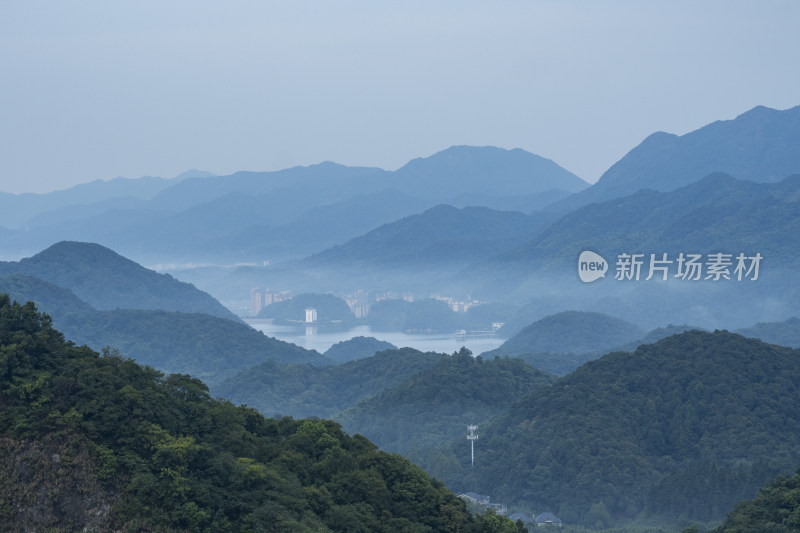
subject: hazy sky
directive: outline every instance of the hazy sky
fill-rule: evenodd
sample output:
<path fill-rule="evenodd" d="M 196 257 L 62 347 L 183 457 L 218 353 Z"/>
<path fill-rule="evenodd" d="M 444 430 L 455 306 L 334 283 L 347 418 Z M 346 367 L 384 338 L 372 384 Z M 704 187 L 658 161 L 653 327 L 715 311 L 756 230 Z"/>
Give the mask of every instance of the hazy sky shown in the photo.
<path fill-rule="evenodd" d="M 455 144 L 519 147 L 551 159 L 591 182 L 645 137 L 658 130 L 682 134 L 719 119 L 729 119 L 759 104 L 781 109 L 800 105 L 800 2 L 790 1 L 462 1 L 164 1 L 63 1 L 3 0 L 0 4 L 0 190 L 7 192 L 43 192 L 97 179 L 151 175 L 170 177 L 192 167 L 223 175 L 238 170 L 270 170 L 331 160 L 345 164 L 397 168 L 413 157 L 426 156 Z"/>

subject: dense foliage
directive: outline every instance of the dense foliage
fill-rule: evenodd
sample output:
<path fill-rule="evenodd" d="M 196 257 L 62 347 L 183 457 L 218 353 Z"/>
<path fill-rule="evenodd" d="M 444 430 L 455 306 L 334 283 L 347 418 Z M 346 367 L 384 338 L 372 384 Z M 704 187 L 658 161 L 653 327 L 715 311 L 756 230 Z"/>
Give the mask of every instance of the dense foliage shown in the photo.
<path fill-rule="evenodd" d="M 308 365 L 284 365 L 271 361 L 245 371 L 214 388 L 213 392 L 238 403 L 244 403 L 256 408 L 268 416 L 277 415 L 330 417 L 364 399 L 375 395 L 385 388 L 400 382 L 413 375 L 431 368 L 437 364 L 440 354 L 425 353 L 409 348 L 403 348 L 398 350 L 387 350 L 366 358 L 328 367 L 315 367 Z"/>
<path fill-rule="evenodd" d="M 106 311 L 96 311 L 67 290 L 35 278 L 17 275 L 0 279 L 0 289 L 19 301 L 31 300 L 41 302 L 40 308 L 52 315 L 55 326 L 70 340 L 98 350 L 105 346 L 113 346 L 138 362 L 166 372 L 191 374 L 212 385 L 269 359 L 287 363 L 308 363 L 321 365 L 331 363 L 319 354 L 266 336 L 243 323 L 205 314 L 143 310 L 118 309 Z"/>
<path fill-rule="evenodd" d="M 613 353 L 587 364 L 550 386 L 536 391 L 511 408 L 506 415 L 481 430 L 481 458 L 473 470 L 446 481 L 459 491 L 477 485 L 485 492 L 509 502 L 524 502 L 532 508 L 551 508 L 566 522 L 586 521 L 592 506 L 601 503 L 613 519 L 630 519 L 645 511 L 652 515 L 703 520 L 720 519 L 736 502 L 753 494 L 759 486 L 779 472 L 791 471 L 800 460 L 800 353 L 725 332 L 688 331 L 639 348 L 634 353 Z"/>
<path fill-rule="evenodd" d="M 380 351 L 391 350 L 397 349 L 397 347 L 388 342 L 379 340 L 373 337 L 366 337 L 360 336 L 333 344 L 324 354 L 327 358 L 335 362 L 340 363 L 371 356 Z"/>
<path fill-rule="evenodd" d="M 474 356 L 464 348 L 452 356 L 442 355 L 437 365 L 382 391 L 376 396 L 365 400 L 336 417 L 348 432 L 362 434 L 386 450 L 400 452 L 424 467 L 434 476 L 445 477 L 460 465 L 434 448 L 465 434 L 467 425 L 480 423 L 503 412 L 515 402 L 535 389 L 553 383 L 552 377 L 518 360 L 503 358 L 487 360 Z M 461 455 L 469 453 L 465 439 L 459 448 Z"/>
<path fill-rule="evenodd" d="M 71 314 L 58 322 L 71 339 L 97 349 L 103 346 L 113 346 L 141 364 L 152 366 L 165 372 L 189 374 L 213 385 L 268 360 L 284 363 L 323 365 L 331 363 L 318 353 L 269 337 L 247 325 L 203 314 L 141 310 L 116 310 L 99 312 L 79 317 Z"/>
<path fill-rule="evenodd" d="M 190 284 L 181 282 L 166 274 L 161 274 L 143 267 L 97 243 L 60 242 L 33 256 L 17 262 L 0 262 L 0 277 L 9 274 L 21 274 L 38 278 L 70 290 L 82 300 L 97 309 L 109 310 L 118 308 L 133 309 L 155 309 L 207 314 L 238 321 L 236 316 L 209 295 Z"/>
<path fill-rule="evenodd" d="M 512 522 L 495 516 L 471 517 L 460 499 L 400 456 L 380 452 L 364 437 L 349 437 L 333 422 L 320 420 L 266 419 L 251 409 L 211 399 L 203 383 L 185 375 L 165 375 L 108 351 L 102 355 L 66 342 L 32 303 L 21 305 L 0 294 L 0 448 L 14 460 L 0 466 L 0 526 L 3 530 L 36 529 L 173 531 L 514 531 Z M 31 470 L 48 462 L 60 467 Z"/>
<path fill-rule="evenodd" d="M 779 477 L 761 489 L 755 499 L 739 503 L 723 523 L 712 533 L 792 533 L 800 531 L 800 469 L 792 477 Z"/>
<path fill-rule="evenodd" d="M 0 277 L 0 292 L 8 294 L 11 298 L 20 301 L 35 301 L 39 309 L 55 318 L 72 314 L 91 314 L 97 310 L 77 297 L 72 291 L 35 277 L 17 274 Z"/>

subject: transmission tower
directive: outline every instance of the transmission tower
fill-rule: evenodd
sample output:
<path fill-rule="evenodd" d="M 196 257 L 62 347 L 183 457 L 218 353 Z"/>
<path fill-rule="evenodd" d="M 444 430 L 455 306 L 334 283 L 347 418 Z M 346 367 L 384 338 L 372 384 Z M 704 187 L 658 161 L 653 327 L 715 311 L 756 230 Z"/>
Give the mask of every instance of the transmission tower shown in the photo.
<path fill-rule="evenodd" d="M 467 438 L 471 443 L 471 463 L 474 468 L 474 441 L 478 439 L 478 435 L 475 433 L 478 427 L 477 425 L 468 425 L 469 435 L 468 433 Z"/>

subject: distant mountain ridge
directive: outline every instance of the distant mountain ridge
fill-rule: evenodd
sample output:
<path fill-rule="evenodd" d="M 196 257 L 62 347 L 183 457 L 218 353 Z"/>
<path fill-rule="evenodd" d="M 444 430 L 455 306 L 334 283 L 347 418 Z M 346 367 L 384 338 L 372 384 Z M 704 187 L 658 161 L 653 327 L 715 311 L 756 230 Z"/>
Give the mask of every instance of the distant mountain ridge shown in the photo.
<path fill-rule="evenodd" d="M 731 120 L 717 121 L 682 136 L 661 132 L 653 133 L 606 171 L 594 185 L 555 204 L 552 208 L 563 212 L 585 205 L 628 195 L 645 188 L 665 192 L 671 191 L 694 182 L 709 174 L 717 172 L 729 174 L 739 179 L 760 182 L 776 182 L 790 175 L 800 173 L 800 106 L 778 111 L 760 105 Z"/>
<path fill-rule="evenodd" d="M 51 192 L 49 209 L 22 209 L 0 222 L 10 230 L 2 251 L 26 254 L 61 240 L 96 241 L 144 262 L 180 261 L 185 262 L 225 261 L 284 260 L 302 257 L 360 235 L 378 226 L 442 203 L 489 205 L 496 209 L 535 209 L 589 185 L 551 161 L 518 149 L 458 146 L 414 161 L 393 172 L 371 167 L 350 167 L 330 162 L 269 172 L 240 171 L 228 176 L 188 175 L 175 184 L 152 189 L 147 197 L 91 198 L 85 195 L 58 204 L 59 195 Z M 345 225 L 330 220 L 328 206 L 338 206 L 339 212 L 349 207 Z M 293 243 L 301 243 L 296 251 Z"/>
<path fill-rule="evenodd" d="M 796 317 L 792 317 L 782 322 L 758 323 L 751 327 L 738 329 L 736 332 L 747 337 L 753 337 L 769 343 L 796 348 L 800 348 L 800 318 Z"/>
<path fill-rule="evenodd" d="M 33 216 L 50 211 L 73 206 L 92 204 L 126 198 L 149 199 L 161 191 L 188 177 L 212 174 L 193 169 L 171 179 L 148 176 L 137 178 L 127 178 L 119 177 L 109 180 L 96 180 L 66 189 L 42 194 L 25 193 L 21 194 L 12 194 L 0 192 L 0 226 L 15 227 Z"/>
<path fill-rule="evenodd" d="M 317 267 L 321 266 L 370 264 L 387 268 L 398 268 L 414 262 L 418 269 L 428 264 L 474 261 L 497 254 L 544 225 L 541 218 L 516 212 L 498 211 L 482 207 L 469 207 L 461 209 L 442 204 L 425 211 L 379 227 L 361 236 L 312 256 L 304 261 L 305 265 Z"/>
<path fill-rule="evenodd" d="M 768 253 L 772 260 L 787 265 L 795 265 L 798 257 L 793 251 L 800 242 L 800 174 L 787 177 L 777 183 L 759 183 L 736 179 L 726 174 L 714 173 L 681 188 L 667 192 L 643 190 L 628 196 L 582 207 L 560 218 L 526 244 L 505 255 L 502 259 L 532 261 L 562 267 L 573 262 L 580 252 L 588 247 L 610 255 L 625 251 L 686 252 L 690 250 L 700 251 L 757 252 Z"/>
<path fill-rule="evenodd" d="M 588 187 L 588 183 L 550 160 L 518 148 L 510 150 L 495 147 L 454 146 L 428 157 L 413 159 L 392 174 L 394 186 L 410 194 L 419 195 L 447 203 L 457 194 L 467 191 L 496 196 L 535 194 L 553 190 L 576 192 Z"/>
<path fill-rule="evenodd" d="M 228 176 L 219 176 L 207 178 L 190 178 L 162 191 L 152 199 L 154 207 L 158 208 L 182 211 L 194 205 L 207 202 L 233 192 L 251 195 L 261 195 L 284 189 L 300 187 L 309 194 L 321 194 L 324 198 L 323 203 L 332 203 L 364 190 L 374 190 L 386 188 L 380 184 L 388 172 L 382 169 L 371 167 L 350 167 L 327 161 L 315 165 L 301 166 L 269 172 L 240 171 Z"/>

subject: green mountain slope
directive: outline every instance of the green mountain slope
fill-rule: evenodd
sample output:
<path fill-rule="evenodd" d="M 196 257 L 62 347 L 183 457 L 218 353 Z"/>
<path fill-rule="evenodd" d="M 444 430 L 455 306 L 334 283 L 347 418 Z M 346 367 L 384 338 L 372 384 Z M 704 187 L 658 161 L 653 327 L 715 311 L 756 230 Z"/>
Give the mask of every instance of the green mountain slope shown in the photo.
<path fill-rule="evenodd" d="M 56 320 L 70 314 L 90 314 L 96 312 L 94 308 L 79 298 L 70 290 L 37 278 L 20 274 L 13 274 L 0 278 L 0 292 L 8 294 L 11 298 L 21 302 L 32 301 L 36 302 L 41 311 L 47 313 Z"/>
<path fill-rule="evenodd" d="M 144 310 L 112 310 L 82 316 L 70 315 L 59 321 L 69 338 L 96 349 L 105 346 L 113 346 L 126 356 L 134 359 L 139 364 L 151 366 L 165 372 L 185 373 L 204 380 L 212 387 L 241 372 L 270 360 L 283 363 L 326 365 L 331 363 L 318 353 L 266 336 L 247 325 L 203 314 Z"/>
<path fill-rule="evenodd" d="M 519 357 L 535 367 L 554 374 L 563 375 L 573 370 L 585 362 L 600 355 L 603 351 L 619 346 L 645 336 L 645 331 L 631 323 L 602 313 L 575 311 L 566 311 L 548 316 L 525 327 L 495 350 L 485 352 L 484 357 L 504 356 Z"/>
<path fill-rule="evenodd" d="M 0 528 L 4 530 L 185 531 L 216 532 L 272 531 L 515 531 L 512 522 L 494 516 L 472 517 L 456 496 L 401 457 L 380 452 L 365 438 L 348 436 L 333 422 L 318 420 L 267 419 L 250 409 L 211 399 L 203 383 L 183 375 L 168 376 L 113 354 L 99 354 L 69 344 L 31 304 L 12 304 L 6 295 L 0 295 L 0 448 L 5 459 L 0 466 Z"/>
<path fill-rule="evenodd" d="M 379 340 L 373 337 L 367 337 L 359 336 L 348 340 L 339 342 L 334 344 L 324 353 L 325 357 L 330 359 L 335 362 L 340 363 L 371 356 L 380 351 L 391 350 L 397 349 L 397 347 L 388 342 Z"/>
<path fill-rule="evenodd" d="M 481 438 L 482 460 L 471 472 L 449 482 L 454 488 L 481 487 L 481 491 L 510 502 L 523 502 L 531 508 L 552 508 L 566 522 L 583 521 L 592 506 L 601 501 L 614 519 L 631 519 L 642 511 L 659 516 L 687 515 L 690 519 L 707 520 L 723 517 L 736 502 L 755 493 L 756 488 L 779 472 L 791 471 L 800 459 L 800 353 L 723 331 L 711 333 L 688 331 L 639 348 L 634 353 L 615 352 L 588 363 L 548 388 L 540 389 L 513 406 L 506 415 L 483 428 Z"/>
<path fill-rule="evenodd" d="M 792 477 L 780 477 L 763 487 L 754 499 L 740 503 L 728 516 L 722 525 L 713 530 L 713 533 L 791 533 L 800 531 L 800 469 Z"/>
<path fill-rule="evenodd" d="M 266 336 L 243 323 L 203 314 L 145 310 L 118 309 L 106 311 L 98 311 L 76 297 L 72 292 L 36 278 L 18 275 L 0 278 L 0 291 L 8 294 L 15 300 L 41 302 L 40 308 L 51 316 L 56 327 L 70 340 L 97 350 L 109 345 L 140 363 L 167 372 L 184 373 L 203 379 L 212 386 L 227 378 L 270 359 L 285 363 L 331 364 L 329 360 L 312 351 Z"/>
<path fill-rule="evenodd" d="M 441 456 L 431 449 L 465 434 L 468 425 L 481 423 L 490 418 L 501 414 L 518 400 L 538 388 L 551 384 L 554 378 L 518 360 L 498 358 L 491 360 L 473 356 L 464 348 L 451 356 L 442 355 L 437 365 L 383 390 L 374 397 L 364 400 L 336 417 L 348 432 L 362 434 L 387 451 L 399 452 L 425 467 L 428 472 L 437 477 L 441 476 L 457 465 L 441 463 Z"/>
<path fill-rule="evenodd" d="M 315 416 L 328 417 L 356 404 L 360 400 L 376 395 L 385 388 L 400 382 L 412 375 L 433 367 L 437 364 L 440 354 L 425 353 L 409 348 L 379 352 L 372 356 L 329 367 L 313 367 L 309 365 L 284 365 L 271 361 L 247 370 L 229 379 L 214 389 L 214 392 L 236 403 L 248 404 L 269 416 L 278 414 L 299 417 Z"/>

